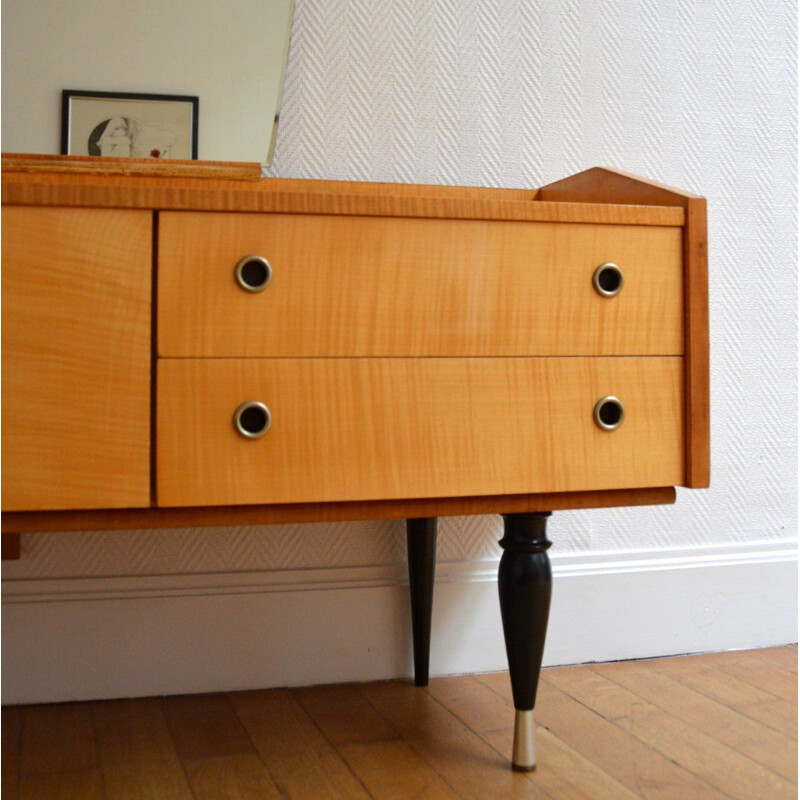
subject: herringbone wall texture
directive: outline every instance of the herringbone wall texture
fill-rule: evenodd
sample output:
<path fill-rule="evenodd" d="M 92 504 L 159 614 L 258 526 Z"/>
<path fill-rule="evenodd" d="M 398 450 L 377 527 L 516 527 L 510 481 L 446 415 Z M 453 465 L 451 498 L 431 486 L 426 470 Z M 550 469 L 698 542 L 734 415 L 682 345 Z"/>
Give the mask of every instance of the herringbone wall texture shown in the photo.
<path fill-rule="evenodd" d="M 522 187 L 535 187 L 594 165 L 614 166 L 704 194 L 709 198 L 712 352 L 712 490 L 680 493 L 676 507 L 559 514 L 550 525 L 556 549 L 587 551 L 765 541 L 797 536 L 796 38 L 796 4 L 779 0 L 551 0 L 297 0 L 281 125 L 272 174 L 279 176 Z M 396 563 L 404 559 L 403 524 L 380 522 L 196 531 L 26 536 L 22 562 L 3 565 L 6 578 L 167 573 Z M 440 559 L 485 559 L 498 553 L 499 517 L 444 520 L 440 537 Z"/>

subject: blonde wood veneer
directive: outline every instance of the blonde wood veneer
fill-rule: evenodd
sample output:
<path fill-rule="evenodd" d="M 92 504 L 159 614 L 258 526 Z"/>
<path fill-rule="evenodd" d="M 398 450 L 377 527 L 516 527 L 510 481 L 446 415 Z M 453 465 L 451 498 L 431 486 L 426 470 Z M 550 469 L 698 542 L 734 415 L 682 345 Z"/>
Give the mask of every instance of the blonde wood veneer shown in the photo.
<path fill-rule="evenodd" d="M 202 357 L 320 356 L 673 355 L 683 353 L 683 292 L 682 233 L 681 228 L 500 221 L 164 212 L 159 222 L 159 352 L 161 356 Z M 267 290 L 257 293 L 246 292 L 234 282 L 233 270 L 240 257 L 257 253 L 268 259 L 275 273 Z M 614 298 L 601 297 L 591 286 L 595 268 L 608 260 L 620 265 L 626 277 L 623 291 Z"/>
<path fill-rule="evenodd" d="M 183 178 L 197 178 L 219 180 L 238 180 L 257 181 L 261 179 L 261 165 L 256 162 L 225 162 L 169 159 L 165 160 L 149 158 L 144 159 L 128 158 L 34 154 L 2 154 L 2 173 L 45 174 L 49 176 L 59 174 L 134 177 Z"/>
<path fill-rule="evenodd" d="M 527 464 L 526 458 L 542 463 L 552 456 L 547 447 L 538 455 L 518 452 L 516 438 L 509 444 L 515 419 L 501 403 L 509 403 L 510 386 L 523 385 L 522 402 L 533 389 L 514 373 L 501 378 L 506 390 L 485 389 L 491 384 L 480 380 L 481 389 L 464 382 L 464 374 L 458 380 L 460 393 L 477 399 L 480 408 L 482 398 L 500 403 L 508 419 L 501 422 L 496 446 L 489 447 L 477 425 L 466 428 L 465 445 L 444 461 L 441 481 L 435 457 L 445 437 L 452 434 L 470 403 L 457 392 L 444 400 L 452 402 L 455 422 L 450 421 L 450 407 L 443 424 L 425 426 L 419 438 L 419 454 L 409 455 L 407 409 L 432 407 L 442 413 L 443 404 L 420 398 L 425 394 L 417 378 L 405 380 L 400 400 L 405 398 L 405 408 L 399 403 L 378 406 L 375 417 L 363 413 L 364 397 L 353 411 L 347 411 L 350 396 L 344 395 L 341 403 L 326 408 L 325 398 L 314 400 L 315 408 L 322 408 L 328 437 L 321 446 L 336 444 L 335 426 L 350 419 L 353 429 L 362 430 L 377 420 L 400 420 L 400 433 L 383 432 L 375 441 L 384 442 L 406 459 L 403 470 L 392 468 L 384 480 L 394 487 L 397 477 L 417 471 L 429 478 L 434 487 L 425 486 L 423 495 L 415 496 L 412 485 L 407 493 L 366 500 L 319 501 L 316 496 L 310 502 L 233 505 L 241 500 L 229 500 L 210 508 L 209 503 L 220 503 L 211 497 L 201 498 L 202 506 L 148 508 L 146 457 L 141 460 L 141 470 L 134 464 L 136 475 L 123 475 L 132 462 L 125 454 L 141 445 L 142 452 L 147 452 L 147 411 L 140 413 L 140 403 L 132 415 L 128 406 L 137 389 L 147 391 L 147 369 L 140 372 L 140 379 L 127 384 L 125 375 L 116 375 L 107 381 L 97 375 L 120 369 L 121 363 L 137 369 L 141 353 L 137 343 L 135 353 L 126 349 L 149 325 L 115 323 L 117 351 L 121 360 L 115 366 L 96 369 L 109 352 L 101 345 L 77 368 L 61 350 L 81 350 L 91 333 L 91 323 L 102 327 L 105 317 L 121 307 L 118 298 L 96 295 L 88 287 L 97 273 L 94 250 L 105 245 L 89 242 L 99 229 L 105 237 L 105 226 L 94 222 L 65 223 L 55 239 L 64 238 L 68 249 L 87 247 L 88 256 L 68 255 L 66 261 L 54 261 L 61 268 L 66 262 L 74 266 L 61 298 L 48 304 L 43 322 L 33 313 L 23 318 L 28 340 L 36 341 L 43 323 L 56 341 L 50 352 L 53 361 L 62 361 L 65 365 L 48 376 L 40 361 L 35 368 L 39 383 L 28 384 L 19 354 L 10 353 L 6 338 L 7 320 L 17 317 L 4 308 L 4 342 L 7 358 L 4 364 L 4 477 L 6 478 L 5 500 L 9 498 L 9 487 L 15 485 L 12 449 L 6 443 L 25 429 L 25 416 L 46 421 L 46 430 L 38 432 L 34 448 L 27 451 L 36 474 L 28 489 L 31 501 L 15 507 L 26 509 L 7 513 L 3 518 L 3 531 L 82 529 L 82 527 L 202 525 L 202 524 L 253 524 L 259 521 L 300 521 L 310 519 L 353 519 L 379 516 L 420 516 L 674 502 L 673 488 L 652 488 L 654 484 L 685 483 L 687 486 L 706 486 L 708 482 L 708 320 L 707 311 L 705 200 L 669 187 L 600 167 L 533 191 L 275 179 L 233 181 L 234 173 L 226 171 L 230 165 L 180 164 L 165 171 L 127 160 L 122 166 L 97 158 L 96 163 L 73 163 L 76 159 L 66 158 L 70 163 L 58 164 L 59 158 L 3 157 L 2 199 L 5 205 L 49 207 L 59 215 L 68 211 L 57 206 L 84 206 L 73 208 L 70 220 L 91 219 L 98 212 L 88 208 L 155 209 L 160 216 L 179 209 L 206 212 L 205 219 L 215 212 L 236 212 L 242 218 L 263 218 L 265 215 L 251 212 L 270 212 L 271 215 L 333 215 L 337 222 L 347 224 L 350 216 L 360 225 L 368 216 L 373 224 L 417 222 L 421 227 L 438 222 L 464 221 L 501 226 L 558 223 L 612 229 L 616 226 L 679 228 L 684 252 L 677 257 L 683 261 L 682 304 L 677 315 L 683 314 L 683 340 L 679 350 L 685 357 L 664 360 L 683 363 L 683 381 L 673 375 L 667 383 L 680 386 L 686 407 L 673 421 L 652 418 L 650 435 L 660 439 L 654 449 L 646 437 L 638 442 L 638 449 L 625 451 L 621 467 L 614 461 L 609 472 L 612 485 L 623 485 L 627 488 L 593 489 L 584 483 L 586 452 L 581 448 L 591 437 L 580 441 L 568 460 L 577 466 L 563 469 L 552 481 L 561 486 L 565 474 L 578 485 L 578 490 L 545 492 L 530 484 L 520 493 L 505 487 L 498 494 L 493 486 L 478 485 L 475 473 L 494 476 L 499 468 L 499 459 L 510 456 L 508 474 L 521 474 L 513 471 L 522 463 L 522 471 L 535 472 L 534 466 Z M 685 466 L 655 472 L 644 478 L 646 471 L 638 466 L 652 451 L 656 461 L 667 460 L 664 455 L 674 436 L 660 436 L 655 428 L 661 425 L 685 432 L 685 443 L 676 439 L 673 446 L 684 449 Z M 55 463 L 48 465 L 49 456 L 44 450 L 54 447 L 54 442 L 45 442 L 56 426 L 50 424 L 54 408 L 67 408 L 77 399 L 78 416 L 62 422 L 61 441 L 68 444 L 58 452 Z M 312 481 L 324 480 L 325 473 L 337 479 L 349 468 L 345 457 L 338 461 L 336 452 L 323 459 L 321 467 L 329 472 L 315 475 L 314 448 L 307 444 L 302 454 Z M 4 251 L 14 237 L 37 242 L 33 248 L 49 248 L 49 257 L 61 248 L 47 243 L 46 226 L 28 226 L 20 236 L 4 230 Z M 410 328 L 410 319 L 421 319 L 418 311 L 410 312 L 404 335 L 411 344 L 424 340 L 426 348 L 432 340 L 445 341 L 451 334 L 421 335 Z M 149 314 L 149 302 L 140 305 L 140 297 L 149 295 L 131 275 L 133 306 L 123 317 Z M 85 335 L 75 330 L 74 322 L 60 327 L 80 292 L 90 292 L 80 306 Z M 113 402 L 96 404 L 96 409 L 87 410 L 87 395 L 101 384 L 107 388 L 113 383 Z M 525 435 L 518 441 L 524 452 L 534 436 L 529 408 L 520 417 L 514 436 L 522 429 Z M 104 439 L 112 429 L 106 425 L 100 425 L 97 433 L 90 427 L 112 408 L 116 424 L 126 418 L 121 435 L 119 429 L 114 431 L 114 440 Z M 90 496 L 97 487 L 95 477 L 117 484 L 112 499 Z M 654 395 L 647 401 L 661 403 L 661 383 L 651 381 L 638 387 L 645 395 Z M 452 494 L 453 462 L 459 459 L 459 476 L 466 475 L 469 485 Z M 548 443 L 556 431 L 560 441 L 565 437 L 571 447 L 580 433 L 559 431 L 555 422 L 544 438 Z M 76 388 L 74 396 L 64 392 L 58 384 L 64 372 L 79 375 L 71 384 Z M 367 481 L 362 474 L 370 465 L 356 469 L 352 485 L 348 480 L 344 497 L 353 486 L 360 491 Z M 143 254 L 149 249 L 151 213 L 143 210 L 139 218 L 145 221 Z M 595 434 L 624 440 L 623 434 L 630 430 L 630 402 L 625 397 L 629 418 L 616 434 Z M 637 362 L 639 359 L 595 359 L 593 370 L 606 368 L 611 362 Z M 229 465 L 213 454 L 208 460 L 220 474 L 229 472 Z M 370 452 L 368 439 L 349 443 L 351 453 Z M 74 495 L 65 501 L 57 498 L 72 494 L 77 485 L 86 488 L 91 484 L 93 489 L 81 495 L 90 499 L 75 499 Z M 466 375 L 482 368 L 483 362 L 520 361 L 520 359 L 474 359 L 474 370 L 471 366 Z M 34 401 L 14 400 L 10 409 L 6 393 L 27 393 Z M 489 353 L 479 330 L 478 355 L 517 355 L 510 353 Z M 147 276 L 151 267 L 149 254 L 142 256 L 140 276 Z M 338 391 L 342 385 L 340 379 L 322 380 L 323 387 Z M 437 292 L 440 306 L 435 311 L 447 310 L 448 298 L 442 290 Z M 139 428 L 145 435 L 133 437 L 137 443 L 132 449 L 128 442 L 128 433 Z M 364 389 L 375 394 L 374 385 L 382 385 L 375 377 L 363 383 Z M 234 436 L 230 420 L 232 409 L 226 409 L 224 427 Z M 335 332 L 338 346 L 354 334 Z M 55 313 L 55 319 L 60 322 L 53 325 L 52 308 L 65 308 L 64 318 Z M 471 460 L 470 454 L 492 451 L 488 458 Z M 139 252 L 139 244 L 132 248 L 127 243 L 120 250 L 133 254 Z M 119 276 L 116 269 L 99 271 L 105 278 Z M 182 470 L 188 465 L 183 457 L 175 457 L 176 467 Z M 252 480 L 251 464 L 243 464 L 246 480 Z M 126 226 L 116 226 L 117 234 L 127 241 Z M 209 451 L 205 441 L 195 442 L 195 450 Z M 501 264 L 504 251 L 488 251 Z M 644 488 L 634 488 L 630 481 L 645 480 Z M 465 318 L 472 325 L 476 319 L 473 308 Z M 392 395 L 397 392 L 390 380 L 388 388 L 380 389 Z M 308 407 L 312 399 L 300 397 L 299 406 Z M 117 254 L 110 260 L 115 264 L 129 256 Z M 381 348 L 394 341 L 387 331 Z M 558 405 L 560 393 L 554 392 L 550 404 Z M 390 315 L 400 304 L 384 305 Z M 415 280 L 422 272 L 416 264 L 412 270 Z M 343 380 L 346 389 L 354 389 L 352 380 Z M 109 166 L 126 174 L 107 174 Z M 85 279 L 81 272 L 87 263 L 91 267 Z M 254 171 L 241 175 L 237 171 L 235 177 L 254 177 Z M 383 469 L 395 453 L 389 449 Z M 85 174 L 66 174 L 62 169 L 76 170 Z M 440 375 L 445 382 L 450 374 L 449 368 Z M 275 465 L 269 465 L 264 474 L 268 478 Z M 45 407 L 39 406 L 37 397 L 45 397 Z M 239 475 L 228 475 L 224 480 L 236 481 Z M 413 476 L 418 488 L 425 480 Z M 29 296 L 22 294 L 23 311 Z M 49 511 L 50 507 L 78 510 Z M 424 363 L 417 366 L 423 373 L 428 367 Z M 442 270 L 437 260 L 431 270 Z M 240 444 L 259 446 L 259 442 L 243 442 Z M 461 284 L 468 287 L 474 275 Z M 418 464 L 420 452 L 427 459 Z M 48 271 L 48 279 L 60 270 Z M 451 361 L 451 359 L 427 359 L 428 361 Z M 629 281 L 620 300 L 631 287 Z M 128 500 L 120 499 L 128 491 Z M 274 430 L 260 444 L 269 440 Z M 394 369 L 391 362 L 383 366 Z M 173 476 L 177 484 L 183 479 Z M 351 367 L 360 370 L 358 362 Z"/>
<path fill-rule="evenodd" d="M 595 167 L 541 188 L 537 194 L 537 201 L 555 201 L 569 204 L 592 202 L 627 203 L 680 206 L 685 212 L 683 244 L 684 286 L 686 442 L 686 487 L 704 488 L 710 485 L 710 417 L 709 308 L 707 217 L 706 199 L 683 190 L 668 186 L 617 170 L 601 167 Z"/>
<path fill-rule="evenodd" d="M 287 503 L 531 493 L 679 485 L 684 477 L 682 358 L 273 359 L 180 359 L 159 361 L 157 415 L 157 502 L 161 506 Z M 262 400 L 273 413 L 272 427 L 263 439 L 247 440 L 236 434 L 231 419 L 236 408 L 245 400 Z M 616 432 L 603 432 L 594 425 L 591 412 L 597 399 L 613 393 L 625 403 L 627 418 Z"/>
<path fill-rule="evenodd" d="M 3 510 L 119 508 L 149 505 L 150 487 L 150 327 L 151 213 L 144 211 L 4 207 L 2 214 L 2 448 Z"/>
<path fill-rule="evenodd" d="M 412 185 L 290 179 L 226 180 L 215 178 L 215 170 L 206 170 L 203 177 L 180 177 L 42 172 L 36 162 L 29 165 L 34 171 L 22 171 L 20 160 L 15 157 L 7 168 L 8 157 L 4 157 L 2 200 L 3 204 L 138 208 L 170 210 L 228 211 L 242 213 L 255 212 L 443 218 L 517 220 L 614 224 L 682 226 L 685 219 L 684 208 L 666 206 L 566 202 L 531 202 L 538 198 L 535 190 Z"/>
<path fill-rule="evenodd" d="M 603 508 L 624 506 L 663 505 L 676 503 L 675 487 L 648 488 L 510 495 L 383 500 L 323 503 L 221 506 L 197 506 L 186 508 L 165 508 L 153 507 L 138 509 L 5 512 L 0 519 L 3 534 L 2 541 L 9 548 L 9 558 L 18 550 L 20 534 L 41 531 L 137 530 L 159 528 L 187 528 L 388 519 L 486 514 L 526 513 L 538 511 Z"/>

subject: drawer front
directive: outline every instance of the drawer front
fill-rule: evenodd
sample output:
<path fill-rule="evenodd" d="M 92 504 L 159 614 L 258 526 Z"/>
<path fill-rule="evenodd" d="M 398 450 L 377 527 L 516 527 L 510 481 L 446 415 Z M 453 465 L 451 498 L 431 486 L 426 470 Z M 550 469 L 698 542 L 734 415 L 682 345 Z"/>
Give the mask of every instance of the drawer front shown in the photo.
<path fill-rule="evenodd" d="M 2 214 L 2 450 L 3 510 L 35 510 L 146 507 L 150 501 L 150 416 L 152 213 L 144 211 L 19 207 L 4 207 Z"/>
<path fill-rule="evenodd" d="M 309 359 L 161 360 L 158 366 L 157 450 L 157 504 L 175 506 L 313 502 L 574 491 L 677 485 L 683 483 L 682 357 L 651 358 Z M 262 401 L 271 413 L 271 427 L 261 438 L 245 439 L 233 426 L 234 412 L 246 401 Z M 621 399 L 626 413 L 619 429 L 603 431 L 592 417 L 596 402 L 609 394 Z"/>
<path fill-rule="evenodd" d="M 166 212 L 159 216 L 159 352 L 163 357 L 390 356 L 678 355 L 683 352 L 682 232 L 681 228 L 529 222 L 262 214 Z M 271 283 L 261 292 L 242 289 L 233 278 L 237 261 L 252 253 L 266 258 L 272 270 Z M 622 290 L 613 298 L 599 294 L 591 281 L 596 268 L 607 261 L 617 264 L 625 275 Z"/>

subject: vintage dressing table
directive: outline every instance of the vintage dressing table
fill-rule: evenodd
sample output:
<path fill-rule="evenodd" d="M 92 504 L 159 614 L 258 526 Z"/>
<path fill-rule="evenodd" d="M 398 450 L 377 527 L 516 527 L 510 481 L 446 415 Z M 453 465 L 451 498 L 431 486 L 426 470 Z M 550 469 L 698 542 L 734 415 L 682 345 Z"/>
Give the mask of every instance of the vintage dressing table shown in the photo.
<path fill-rule="evenodd" d="M 536 191 L 263 179 L 257 165 L 4 156 L 2 184 L 3 325 L 2 418 L 3 538 L 11 550 L 21 532 L 406 518 L 417 683 L 427 683 L 437 516 L 500 513 L 506 522 L 499 576 L 501 608 L 517 717 L 512 764 L 522 770 L 535 767 L 532 715 L 548 617 L 551 579 L 545 524 L 552 510 L 675 502 L 675 486 L 709 486 L 708 318 L 705 199 L 608 169 L 594 168 Z"/>

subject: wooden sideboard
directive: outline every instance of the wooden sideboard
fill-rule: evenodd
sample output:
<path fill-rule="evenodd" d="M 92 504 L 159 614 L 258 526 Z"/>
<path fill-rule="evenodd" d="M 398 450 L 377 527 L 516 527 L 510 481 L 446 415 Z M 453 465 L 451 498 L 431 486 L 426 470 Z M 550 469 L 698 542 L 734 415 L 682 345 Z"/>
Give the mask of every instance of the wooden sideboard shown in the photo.
<path fill-rule="evenodd" d="M 178 161 L 167 166 L 125 160 L 6 156 L 2 167 L 3 322 L 2 409 L 4 544 L 23 532 L 211 525 L 395 517 L 407 519 L 417 682 L 426 683 L 437 516 L 501 512 L 505 520 L 499 591 L 518 720 L 513 765 L 533 768 L 532 714 L 547 622 L 551 582 L 544 523 L 551 510 L 674 502 L 676 486 L 704 488 L 709 482 L 708 323 L 705 199 L 612 170 L 595 168 L 534 191 L 270 179 L 260 179 L 256 168 Z"/>

